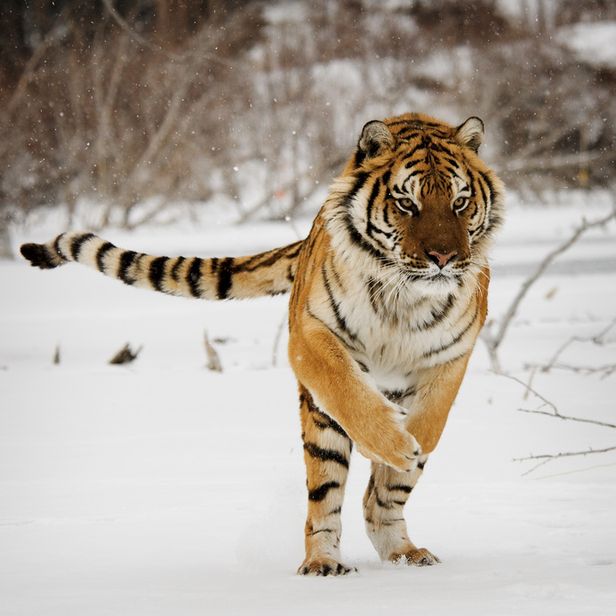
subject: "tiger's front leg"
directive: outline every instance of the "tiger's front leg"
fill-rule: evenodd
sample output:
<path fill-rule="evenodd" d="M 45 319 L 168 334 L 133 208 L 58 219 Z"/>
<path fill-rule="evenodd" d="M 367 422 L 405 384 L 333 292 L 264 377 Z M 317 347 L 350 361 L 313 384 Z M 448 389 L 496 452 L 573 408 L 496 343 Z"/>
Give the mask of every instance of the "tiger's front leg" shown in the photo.
<path fill-rule="evenodd" d="M 428 456 L 421 456 L 415 468 L 407 472 L 400 472 L 381 464 L 373 463 L 370 478 L 363 502 L 365 522 L 368 535 L 381 559 L 385 561 L 398 562 L 419 566 L 433 565 L 441 561 L 425 548 L 417 548 L 409 538 L 403 512 L 404 506 L 421 475 Z"/>
<path fill-rule="evenodd" d="M 352 446 L 351 441 L 339 424 L 318 410 L 307 391 L 300 387 L 302 435 L 304 446 L 304 457 L 307 471 L 308 511 L 305 529 L 305 539 L 306 557 L 298 570 L 298 574 L 323 576 L 334 575 L 344 575 L 354 570 L 340 562 L 341 521 L 340 517 Z"/>
<path fill-rule="evenodd" d="M 405 404 L 410 409 L 406 427 L 417 439 L 421 446 L 423 454 L 417 460 L 415 467 L 404 473 L 381 464 L 373 463 L 371 476 L 364 498 L 364 515 L 368 534 L 381 559 L 420 566 L 436 564 L 440 560 L 425 548 L 417 548 L 409 538 L 403 514 L 404 506 L 421 475 L 429 454 L 434 450 L 439 440 L 465 372 L 470 352 L 456 360 L 417 373 L 416 395 Z"/>

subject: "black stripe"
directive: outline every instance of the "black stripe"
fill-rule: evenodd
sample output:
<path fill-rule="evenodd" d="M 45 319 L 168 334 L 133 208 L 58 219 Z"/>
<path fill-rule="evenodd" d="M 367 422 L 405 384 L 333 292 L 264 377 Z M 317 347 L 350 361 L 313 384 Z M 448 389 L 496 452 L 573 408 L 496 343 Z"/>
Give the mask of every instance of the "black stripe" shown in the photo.
<path fill-rule="evenodd" d="M 402 400 L 405 398 L 416 394 L 416 387 L 412 386 L 406 389 L 402 390 L 385 390 L 382 392 L 384 396 L 390 400 Z"/>
<path fill-rule="evenodd" d="M 451 152 L 445 147 L 440 143 L 435 141 L 431 141 L 430 144 L 430 149 L 437 152 L 452 155 L 452 152 Z"/>
<path fill-rule="evenodd" d="M 185 260 L 185 257 L 181 256 L 176 258 L 176 261 L 173 266 L 170 274 L 172 278 L 175 282 L 179 282 L 179 271 L 181 267 Z"/>
<path fill-rule="evenodd" d="M 339 329 L 349 337 L 353 342 L 357 342 L 357 336 L 349 330 L 344 317 L 340 311 L 340 306 L 333 296 L 333 294 L 326 271 L 325 262 L 322 266 L 322 274 L 325 288 L 329 298 L 329 302 L 337 324 Z"/>
<path fill-rule="evenodd" d="M 400 491 L 407 493 L 407 494 L 411 492 L 413 488 L 411 486 L 400 484 L 396 484 L 392 485 L 387 485 L 387 489 L 391 491 L 397 490 Z"/>
<path fill-rule="evenodd" d="M 389 215 L 389 209 L 391 206 L 391 202 L 386 201 L 384 202 L 383 213 L 383 219 L 386 225 L 387 225 L 392 228 L 391 220 L 390 222 Z"/>
<path fill-rule="evenodd" d="M 374 181 L 373 186 L 366 205 L 367 210 L 367 214 L 366 216 L 367 220 L 367 224 L 366 231 L 368 235 L 371 235 L 372 222 L 371 219 L 374 202 L 379 193 L 380 185 L 378 178 Z"/>
<path fill-rule="evenodd" d="M 414 332 L 427 330 L 442 322 L 448 315 L 455 304 L 455 297 L 453 294 L 449 294 L 444 305 L 440 306 L 438 310 L 434 309 L 430 313 L 431 320 L 416 326 L 410 330 Z"/>
<path fill-rule="evenodd" d="M 347 468 L 349 467 L 349 462 L 345 455 L 335 450 L 322 448 L 314 443 L 307 442 L 303 444 L 305 450 L 311 457 L 319 459 L 323 461 L 333 461 Z"/>
<path fill-rule="evenodd" d="M 484 204 L 488 205 L 488 196 L 485 189 L 484 185 L 485 184 L 481 181 L 479 176 L 475 178 L 475 176 L 473 176 L 469 169 L 469 176 L 471 176 L 471 181 L 476 178 L 476 183 L 479 187 L 479 188 Z"/>
<path fill-rule="evenodd" d="M 198 257 L 194 257 L 189 268 L 187 275 L 187 281 L 189 285 L 191 294 L 193 297 L 198 298 L 201 296 L 200 286 L 201 272 L 202 259 Z"/>
<path fill-rule="evenodd" d="M 73 239 L 71 243 L 70 249 L 72 256 L 75 261 L 78 261 L 80 252 L 82 247 L 84 243 L 96 236 L 92 233 L 86 233 L 78 236 Z"/>
<path fill-rule="evenodd" d="M 384 284 L 379 280 L 369 276 L 366 281 L 366 289 L 370 303 L 372 309 L 377 316 L 387 317 L 392 315 L 388 315 L 388 307 L 384 302 Z"/>
<path fill-rule="evenodd" d="M 404 518 L 395 518 L 391 519 L 383 520 L 379 524 L 384 527 L 389 527 L 394 525 L 399 522 L 405 522 Z"/>
<path fill-rule="evenodd" d="M 378 495 L 378 492 L 375 491 L 375 497 L 377 505 L 382 508 L 387 509 L 391 509 L 393 506 L 393 504 L 381 500 Z"/>
<path fill-rule="evenodd" d="M 470 329 L 476 321 L 479 311 L 479 302 L 476 302 L 476 306 L 474 314 L 472 318 L 468 324 L 458 333 L 452 341 L 439 347 L 431 349 L 422 355 L 422 358 L 426 358 L 431 356 L 435 354 L 438 354 L 449 349 L 459 342 L 462 338 Z"/>
<path fill-rule="evenodd" d="M 448 164 L 443 164 L 444 169 L 448 171 L 454 176 L 458 178 L 459 180 L 464 181 L 464 179 L 458 172 L 458 168 L 452 166 Z"/>
<path fill-rule="evenodd" d="M 293 259 L 298 255 L 302 248 L 304 240 L 301 240 L 290 245 L 255 255 L 244 262 L 236 263 L 234 269 L 236 272 L 243 271 L 254 271 L 262 267 L 271 266 L 282 258 Z"/>
<path fill-rule="evenodd" d="M 131 285 L 136 281 L 128 276 L 128 271 L 131 266 L 134 262 L 136 257 L 137 257 L 137 253 L 133 251 L 123 251 L 121 255 L 117 273 L 117 277 L 125 283 Z"/>
<path fill-rule="evenodd" d="M 412 120 L 398 120 L 396 121 L 387 123 L 388 128 L 394 127 L 400 125 L 407 125 L 412 126 L 417 125 L 417 122 Z"/>
<path fill-rule="evenodd" d="M 326 323 L 315 314 L 311 309 L 308 303 L 306 310 L 309 316 L 317 321 L 326 329 L 333 335 L 344 345 L 353 350 L 358 350 L 354 346 L 340 336 L 340 334 L 335 331 Z"/>
<path fill-rule="evenodd" d="M 369 236 L 378 241 L 378 239 L 374 237 L 374 232 L 379 233 L 387 237 L 391 237 L 393 233 L 384 230 L 372 222 L 372 211 L 374 203 L 379 193 L 381 184 L 378 178 L 374 183 L 368 200 L 366 217 L 367 221 L 366 231 Z"/>
<path fill-rule="evenodd" d="M 494 185 L 488 175 L 480 171 L 478 173 L 481 178 L 483 179 L 487 186 L 488 187 L 490 203 L 490 205 L 493 200 L 493 197 L 495 193 Z M 486 202 L 487 204 L 487 199 Z"/>
<path fill-rule="evenodd" d="M 116 247 L 110 242 L 104 242 L 98 249 L 95 257 L 96 261 L 97 268 L 104 274 L 104 258 L 107 253 Z"/>
<path fill-rule="evenodd" d="M 318 419 L 314 417 L 313 418 L 314 423 L 321 429 L 331 429 L 339 434 L 344 437 L 348 438 L 347 434 L 344 430 L 339 424 L 317 409 L 312 411 Z"/>
<path fill-rule="evenodd" d="M 303 246 L 303 240 L 293 243 L 282 250 L 286 250 L 290 249 L 288 253 L 285 254 L 285 257 L 290 259 L 294 258 L 298 256 Z"/>
<path fill-rule="evenodd" d="M 421 143 L 414 147 L 412 151 L 404 157 L 407 161 L 405 164 L 405 168 L 408 169 L 421 162 L 424 162 L 424 158 L 420 158 L 415 160 L 409 160 L 415 155 L 417 151 L 421 150 L 426 149 L 422 141 Z"/>
<path fill-rule="evenodd" d="M 344 220 L 345 225 L 351 241 L 360 248 L 372 256 L 376 258 L 386 257 L 385 253 L 373 246 L 361 235 L 352 222 L 349 209 L 347 208 Z"/>
<path fill-rule="evenodd" d="M 308 533 L 309 536 L 313 536 L 320 533 L 331 533 L 336 532 L 332 529 L 326 528 L 325 529 L 321 529 L 314 531 Z"/>
<path fill-rule="evenodd" d="M 166 262 L 168 261 L 168 257 L 162 256 L 154 259 L 150 264 L 149 270 L 148 274 L 149 280 L 153 287 L 158 291 L 164 291 L 162 286 L 162 282 L 164 275 Z"/>
<path fill-rule="evenodd" d="M 307 392 L 302 392 L 300 395 L 300 404 L 304 403 L 308 406 L 308 411 L 318 416 L 321 423 L 335 431 L 341 435 L 348 438 L 348 436 L 342 427 L 333 419 L 326 414 L 319 410 L 317 406 L 315 405 L 311 395 Z"/>
<path fill-rule="evenodd" d="M 318 502 L 324 500 L 328 493 L 331 489 L 335 489 L 340 487 L 339 483 L 335 481 L 331 481 L 325 483 L 314 489 L 309 491 L 308 496 L 309 500 Z"/>
<path fill-rule="evenodd" d="M 234 258 L 229 257 L 222 260 L 218 269 L 217 295 L 218 299 L 222 300 L 227 298 L 232 285 L 233 267 Z"/>
<path fill-rule="evenodd" d="M 65 261 L 69 260 L 67 258 L 63 252 L 60 247 L 60 242 L 64 235 L 65 234 L 61 234 L 56 237 L 56 238 L 54 242 L 54 249 L 60 258 L 61 257 Z"/>
<path fill-rule="evenodd" d="M 347 196 L 351 198 L 355 196 L 361 189 L 364 184 L 368 178 L 370 174 L 367 172 L 358 172 L 355 177 L 355 182 L 351 190 Z"/>

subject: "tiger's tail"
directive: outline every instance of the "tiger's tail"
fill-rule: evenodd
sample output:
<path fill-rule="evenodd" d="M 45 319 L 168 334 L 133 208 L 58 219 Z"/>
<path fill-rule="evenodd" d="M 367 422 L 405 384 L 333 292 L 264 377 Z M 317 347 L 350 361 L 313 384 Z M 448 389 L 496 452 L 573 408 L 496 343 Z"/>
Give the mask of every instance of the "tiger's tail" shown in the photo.
<path fill-rule="evenodd" d="M 28 243 L 21 246 L 21 254 L 34 266 L 44 269 L 55 268 L 72 260 L 89 266 L 110 277 L 119 279 L 126 284 L 179 296 L 207 299 L 237 299 L 273 295 L 289 292 L 294 280 L 298 258 L 303 241 L 250 256 L 215 258 L 154 256 L 120 248 L 92 233 L 67 232 L 44 244 Z"/>

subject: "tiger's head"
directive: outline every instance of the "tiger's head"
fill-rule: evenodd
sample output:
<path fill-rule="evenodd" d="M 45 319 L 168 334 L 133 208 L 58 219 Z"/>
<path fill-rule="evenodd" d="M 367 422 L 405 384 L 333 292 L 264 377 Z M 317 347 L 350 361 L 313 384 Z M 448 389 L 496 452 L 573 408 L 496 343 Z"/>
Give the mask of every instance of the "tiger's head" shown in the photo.
<path fill-rule="evenodd" d="M 407 279 L 417 282 L 428 292 L 438 290 L 445 292 L 459 281 L 465 273 L 483 264 L 489 238 L 502 220 L 503 184 L 477 155 L 484 133 L 483 121 L 473 116 L 456 128 L 422 114 L 407 114 L 382 121 L 371 121 L 364 126 L 354 155 L 345 168 L 338 191 L 338 219 L 344 226 L 353 244 L 370 253 L 386 266 L 398 268 Z"/>

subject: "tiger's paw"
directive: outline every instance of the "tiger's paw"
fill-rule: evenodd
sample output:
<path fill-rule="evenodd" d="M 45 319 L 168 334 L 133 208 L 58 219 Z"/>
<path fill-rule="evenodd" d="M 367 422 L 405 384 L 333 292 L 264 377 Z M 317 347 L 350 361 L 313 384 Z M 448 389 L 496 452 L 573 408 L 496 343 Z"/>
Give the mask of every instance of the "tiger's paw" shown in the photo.
<path fill-rule="evenodd" d="M 440 559 L 425 548 L 413 548 L 400 553 L 395 552 L 390 556 L 389 560 L 395 564 L 414 566 L 430 566 L 441 562 Z"/>
<path fill-rule="evenodd" d="M 349 567 L 331 558 L 324 557 L 320 558 L 306 559 L 299 568 L 297 573 L 300 575 L 313 576 L 330 576 L 346 575 L 350 573 L 357 572 L 357 569 L 353 567 Z"/>
<path fill-rule="evenodd" d="M 415 438 L 408 432 L 392 422 L 381 426 L 377 438 L 372 439 L 372 444 L 356 441 L 358 451 L 371 460 L 391 467 L 400 472 L 407 472 L 414 469 L 417 464 L 417 460 L 421 453 L 421 448 Z"/>

